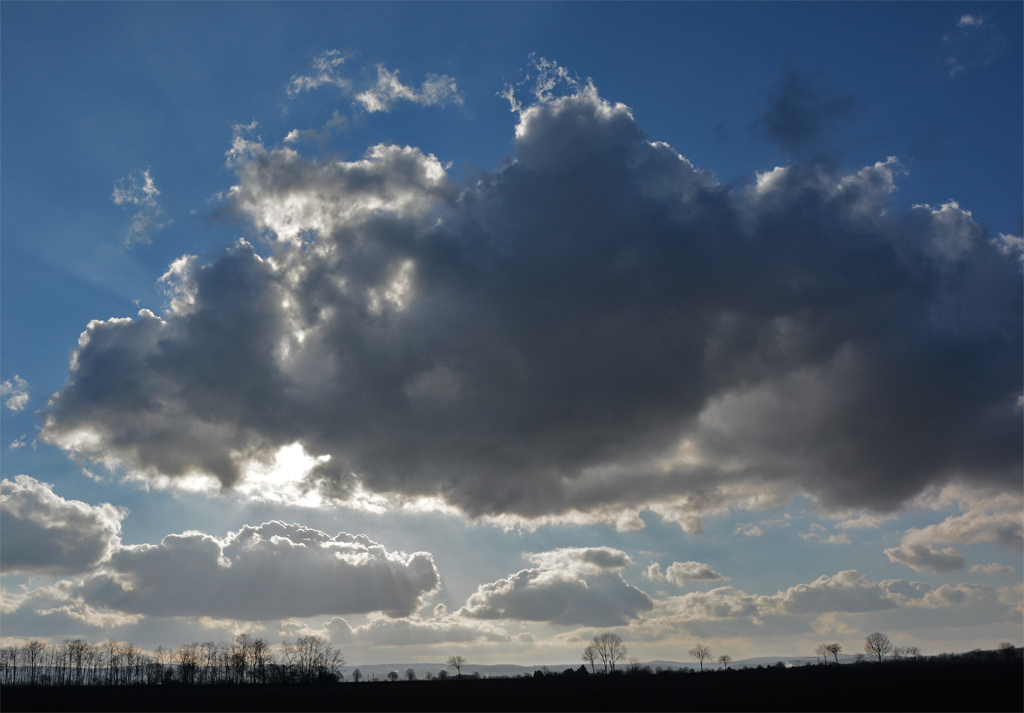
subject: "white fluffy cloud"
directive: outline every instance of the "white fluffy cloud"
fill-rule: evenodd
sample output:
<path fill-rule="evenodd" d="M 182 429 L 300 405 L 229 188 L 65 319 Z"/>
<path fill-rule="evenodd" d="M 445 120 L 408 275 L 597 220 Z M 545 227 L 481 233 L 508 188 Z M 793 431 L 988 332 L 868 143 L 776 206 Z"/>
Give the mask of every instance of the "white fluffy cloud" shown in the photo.
<path fill-rule="evenodd" d="M 87 579 L 81 589 L 87 604 L 121 612 L 154 616 L 207 616 L 226 619 L 257 620 L 381 611 L 393 616 L 406 616 L 421 607 L 423 597 L 436 589 L 440 581 L 430 553 L 395 553 L 362 535 L 340 534 L 332 537 L 318 530 L 274 521 L 257 526 L 246 526 L 221 538 L 194 531 L 166 536 L 159 545 L 124 546 L 112 555 L 106 573 Z"/>
<path fill-rule="evenodd" d="M 606 547 L 596 548 L 567 548 L 530 555 L 529 559 L 538 567 L 523 570 L 493 583 L 481 585 L 458 613 L 462 616 L 481 619 L 502 619 L 547 622 L 562 625 L 611 626 L 624 624 L 652 608 L 654 602 L 643 592 L 622 579 L 621 570 L 633 563 L 624 552 Z"/>
<path fill-rule="evenodd" d="M 5 406 L 12 411 L 16 412 L 21 410 L 26 406 L 29 399 L 28 390 L 28 382 L 17 375 L 13 375 L 12 379 L 0 382 L 0 397 L 5 398 Z"/>
<path fill-rule="evenodd" d="M 0 484 L 0 569 L 4 572 L 71 573 L 87 571 L 110 557 L 120 545 L 121 523 L 127 512 L 110 504 L 90 505 L 76 500 L 66 500 L 52 492 L 52 485 L 38 481 L 26 475 L 17 475 L 13 480 L 3 479 Z"/>
<path fill-rule="evenodd" d="M 208 264 L 187 257 L 165 279 L 174 297 L 166 314 L 90 323 L 74 356 L 70 379 L 45 412 L 41 440 L 146 477 L 207 476 L 228 487 L 238 482 L 247 464 L 297 443 L 319 463 L 309 475 L 309 487 L 345 502 L 358 492 L 434 498 L 473 517 L 610 521 L 640 528 L 643 507 L 693 530 L 709 512 L 776 505 L 803 492 L 828 510 L 888 512 L 955 477 L 1006 492 L 1020 488 L 1023 321 L 1020 263 L 991 243 L 984 228 L 955 203 L 896 212 L 888 202 L 902 169 L 891 159 L 846 175 L 796 164 L 766 172 L 747 190 L 720 185 L 668 146 L 645 136 L 629 109 L 549 68 L 530 105 L 517 104 L 516 158 L 460 190 L 437 159 L 410 147 L 376 146 L 358 161 L 313 160 L 238 134 L 228 158 L 238 179 L 229 196 L 230 207 L 274 239 L 266 258 L 242 242 Z"/>
<path fill-rule="evenodd" d="M 979 509 L 973 509 L 961 515 L 947 517 L 943 522 L 921 528 L 914 528 L 904 533 L 904 540 L 908 542 L 919 542 L 965 544 L 975 544 L 992 542 L 1024 553 L 1024 510 L 1009 510 L 989 512 Z"/>

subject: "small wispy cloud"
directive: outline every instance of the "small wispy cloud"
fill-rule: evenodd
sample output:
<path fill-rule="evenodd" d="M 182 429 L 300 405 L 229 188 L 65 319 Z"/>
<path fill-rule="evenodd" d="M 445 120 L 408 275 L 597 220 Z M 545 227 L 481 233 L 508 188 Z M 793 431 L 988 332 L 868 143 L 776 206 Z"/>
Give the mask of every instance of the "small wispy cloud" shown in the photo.
<path fill-rule="evenodd" d="M 338 50 L 329 50 L 314 59 L 312 63 L 315 73 L 310 76 L 294 75 L 287 85 L 287 92 L 290 99 L 303 92 L 313 90 L 325 85 L 331 85 L 341 89 L 350 89 L 351 81 L 340 76 L 337 70 L 349 57 L 343 54 Z"/>
<path fill-rule="evenodd" d="M 444 106 L 449 103 L 461 105 L 463 100 L 457 89 L 456 81 L 448 75 L 429 74 L 418 90 L 403 84 L 398 78 L 399 70 L 390 71 L 383 65 L 377 65 L 378 74 L 377 81 L 374 86 L 356 96 L 356 100 L 369 112 L 388 112 L 395 101 L 407 101 L 426 106 Z"/>
<path fill-rule="evenodd" d="M 844 533 L 836 535 L 831 535 L 826 537 L 827 529 L 823 526 L 817 523 L 813 523 L 808 531 L 799 535 L 801 539 L 818 542 L 822 544 L 826 544 L 847 545 L 851 543 L 848 535 Z"/>
<path fill-rule="evenodd" d="M 15 374 L 12 379 L 4 381 L 0 384 L 0 397 L 6 397 L 5 404 L 8 409 L 16 412 L 21 410 L 26 406 L 29 399 L 28 390 L 29 387 L 28 382 Z"/>
<path fill-rule="evenodd" d="M 304 142 L 315 142 L 321 150 L 332 137 L 345 130 L 349 124 L 349 119 L 335 110 L 331 118 L 325 123 L 321 129 L 294 129 L 287 134 L 283 141 L 287 144 L 294 144 Z"/>
<path fill-rule="evenodd" d="M 1000 574 L 1005 574 L 1012 573 L 1016 571 L 1013 567 L 997 563 L 982 564 L 972 566 L 969 571 L 971 573 Z"/>
<path fill-rule="evenodd" d="M 137 171 L 115 182 L 112 197 L 113 203 L 127 210 L 133 207 L 137 209 L 130 221 L 126 235 L 125 245 L 130 247 L 134 243 L 151 243 L 151 234 L 171 224 L 170 220 L 162 221 L 163 211 L 156 198 L 160 194 L 150 173 L 150 168 L 141 171 Z"/>
<path fill-rule="evenodd" d="M 1006 41 L 1003 35 L 992 22 L 982 15 L 963 14 L 957 21 L 955 30 L 943 36 L 943 43 L 948 53 L 943 62 L 948 69 L 951 78 L 963 75 L 970 69 L 987 66 L 1006 51 Z"/>

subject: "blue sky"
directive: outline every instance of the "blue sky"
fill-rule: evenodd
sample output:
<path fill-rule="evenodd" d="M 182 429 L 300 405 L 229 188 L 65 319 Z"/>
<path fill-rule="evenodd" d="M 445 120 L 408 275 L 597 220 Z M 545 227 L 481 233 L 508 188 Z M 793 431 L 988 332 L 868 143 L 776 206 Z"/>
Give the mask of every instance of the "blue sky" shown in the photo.
<path fill-rule="evenodd" d="M 352 662 L 436 661 L 457 652 L 478 663 L 572 662 L 593 634 L 614 629 L 641 659 L 682 660 L 698 640 L 730 656 L 807 655 L 823 640 L 857 651 L 872 630 L 931 653 L 1021 640 L 1021 456 L 1022 17 L 1020 3 L 203 3 L 4 3 L 2 7 L 2 244 L 3 640 L 119 637 L 149 649 L 255 631 L 273 641 L 311 631 L 332 639 Z"/>

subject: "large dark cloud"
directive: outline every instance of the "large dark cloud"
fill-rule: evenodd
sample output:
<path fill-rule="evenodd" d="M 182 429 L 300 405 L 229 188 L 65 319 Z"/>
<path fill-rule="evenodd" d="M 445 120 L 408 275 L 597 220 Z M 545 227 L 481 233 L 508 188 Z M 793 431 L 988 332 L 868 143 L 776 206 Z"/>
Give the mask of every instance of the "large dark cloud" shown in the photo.
<path fill-rule="evenodd" d="M 1018 257 L 955 203 L 894 212 L 889 200 L 901 167 L 891 159 L 846 175 L 794 164 L 759 176 L 756 186 L 740 190 L 722 186 L 663 143 L 649 141 L 625 106 L 607 103 L 588 85 L 568 96 L 544 98 L 520 111 L 515 157 L 460 192 L 436 159 L 409 148 L 377 146 L 360 162 L 307 161 L 287 148 L 269 148 L 239 133 L 228 159 L 240 179 L 230 192 L 230 203 L 273 239 L 270 258 L 241 242 L 209 265 L 182 258 L 166 276 L 173 303 L 165 315 L 91 323 L 79 343 L 68 384 L 51 400 L 41 438 L 75 453 L 153 476 L 213 475 L 228 487 L 239 480 L 245 462 L 295 442 L 324 460 L 311 475 L 311 485 L 344 499 L 360 484 L 371 491 L 440 497 L 471 515 L 538 517 L 650 507 L 670 517 L 809 494 L 826 507 L 892 510 L 929 486 L 955 479 L 1007 489 L 1020 488 L 1022 439 L 1022 280 Z"/>

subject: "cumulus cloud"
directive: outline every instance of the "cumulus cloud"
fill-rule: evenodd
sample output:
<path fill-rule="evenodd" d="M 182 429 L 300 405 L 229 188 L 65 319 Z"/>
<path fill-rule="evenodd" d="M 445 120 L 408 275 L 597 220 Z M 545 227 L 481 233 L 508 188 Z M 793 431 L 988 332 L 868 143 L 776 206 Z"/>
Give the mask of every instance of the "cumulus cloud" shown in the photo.
<path fill-rule="evenodd" d="M 890 512 L 953 477 L 1000 490 L 1019 489 L 1022 443 L 1022 295 L 1020 262 L 1000 250 L 968 212 L 953 203 L 894 212 L 888 200 L 903 169 L 890 159 L 848 174 L 795 164 L 764 173 L 748 188 L 723 187 L 668 146 L 645 136 L 628 107 L 603 100 L 595 88 L 549 68 L 545 81 L 519 102 L 514 157 L 468 187 L 456 187 L 437 158 L 410 147 L 376 146 L 358 161 L 308 160 L 286 147 L 267 146 L 240 128 L 227 159 L 237 178 L 227 205 L 272 239 L 266 257 L 242 241 L 209 263 L 185 257 L 164 278 L 173 300 L 164 314 L 90 322 L 72 359 L 70 379 L 45 412 L 41 439 L 84 457 L 151 478 L 209 477 L 228 487 L 238 483 L 248 462 L 271 459 L 284 446 L 299 444 L 317 463 L 307 486 L 345 503 L 358 492 L 434 498 L 473 517 L 607 521 L 634 528 L 644 507 L 693 531 L 708 512 L 771 507 L 804 493 L 830 511 Z"/>
<path fill-rule="evenodd" d="M 66 500 L 52 492 L 53 486 L 24 475 L 17 475 L 13 480 L 3 479 L 0 486 L 0 571 L 45 573 L 49 574 L 84 572 L 107 560 L 120 545 L 121 523 L 127 512 L 107 503 L 93 506 L 76 500 Z"/>
<path fill-rule="evenodd" d="M 653 608 L 653 602 L 646 594 L 623 579 L 620 571 L 633 563 L 624 552 L 606 547 L 594 548 L 567 548 L 530 555 L 529 559 L 538 567 L 522 570 L 506 578 L 479 587 L 458 614 L 467 618 L 541 621 L 562 625 L 609 626 L 622 625 Z"/>
<path fill-rule="evenodd" d="M 355 99 L 367 112 L 388 112 L 396 101 L 407 101 L 426 106 L 436 105 L 444 106 L 448 103 L 461 105 L 463 100 L 457 89 L 456 81 L 452 77 L 445 75 L 428 74 L 418 91 L 411 87 L 402 84 L 398 77 L 399 71 L 389 71 L 382 65 L 377 65 L 377 80 L 373 87 L 356 95 Z"/>
<path fill-rule="evenodd" d="M 257 620 L 352 613 L 384 612 L 392 616 L 407 616 L 421 606 L 423 597 L 437 589 L 440 580 L 430 553 L 420 552 L 409 554 L 391 551 L 363 535 L 341 533 L 333 537 L 315 529 L 273 521 L 257 526 L 246 526 L 221 538 L 195 531 L 166 536 L 159 545 L 124 546 L 112 555 L 106 572 L 86 580 L 81 591 L 86 603 L 125 613 L 153 616 L 207 616 L 226 619 Z"/>
<path fill-rule="evenodd" d="M 5 398 L 5 406 L 12 411 L 16 412 L 22 410 L 27 404 L 29 399 L 28 390 L 29 387 L 28 382 L 15 374 L 12 379 L 0 382 L 0 397 Z"/>
<path fill-rule="evenodd" d="M 138 210 L 132 215 L 126 235 L 125 245 L 130 247 L 134 243 L 151 243 L 151 234 L 170 224 L 169 220 L 161 222 L 163 211 L 156 198 L 160 194 L 150 173 L 150 168 L 143 171 L 137 171 L 115 183 L 112 198 L 113 203 L 125 209 L 133 207 Z"/>
<path fill-rule="evenodd" d="M 897 607 L 895 603 L 885 596 L 878 584 L 869 580 L 856 569 L 840 572 L 833 576 L 823 576 L 811 583 L 797 585 L 789 588 L 775 597 L 773 603 L 781 611 L 788 614 L 801 614 L 831 612 L 861 612 L 878 611 Z"/>
<path fill-rule="evenodd" d="M 649 580 L 666 580 L 682 587 L 693 581 L 721 581 L 730 579 L 715 571 L 710 565 L 693 561 L 686 562 L 675 562 L 667 568 L 663 575 L 659 563 L 654 563 L 647 568 L 645 575 Z"/>
<path fill-rule="evenodd" d="M 890 561 L 905 564 L 915 570 L 939 573 L 959 569 L 964 566 L 965 560 L 952 546 L 941 550 L 924 543 L 912 543 L 905 543 L 898 547 L 885 549 L 884 552 Z"/>
<path fill-rule="evenodd" d="M 965 560 L 954 547 L 938 548 L 936 544 L 950 544 L 971 545 L 987 543 L 994 543 L 1024 553 L 1024 513 L 1021 509 L 1019 495 L 1006 494 L 995 498 L 975 497 L 968 499 L 958 499 L 966 512 L 959 515 L 951 515 L 941 522 L 919 528 L 912 528 L 904 532 L 901 545 L 895 548 L 885 549 L 885 553 L 891 561 L 903 563 L 919 571 L 941 572 L 963 568 Z"/>
<path fill-rule="evenodd" d="M 921 528 L 912 528 L 904 533 L 904 541 L 918 543 L 968 544 L 976 544 L 992 542 L 1024 553 L 1024 510 L 1012 509 L 997 511 L 986 511 L 980 508 L 971 510 L 961 515 L 950 515 L 943 522 Z"/>

